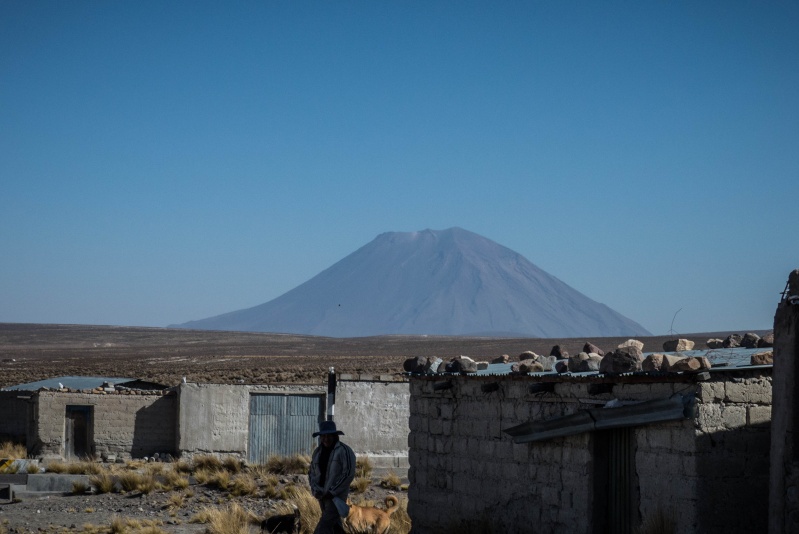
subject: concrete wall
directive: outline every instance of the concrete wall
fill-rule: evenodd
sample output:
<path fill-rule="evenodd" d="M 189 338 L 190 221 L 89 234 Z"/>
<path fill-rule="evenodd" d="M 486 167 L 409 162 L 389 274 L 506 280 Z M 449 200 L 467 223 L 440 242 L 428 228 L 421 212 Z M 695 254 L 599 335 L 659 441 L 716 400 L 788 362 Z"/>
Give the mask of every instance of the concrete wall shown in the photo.
<path fill-rule="evenodd" d="M 392 469 L 404 475 L 408 467 L 409 403 L 410 391 L 408 382 L 398 382 L 389 377 L 384 378 L 368 376 L 342 375 L 337 382 L 335 409 L 335 420 L 338 428 L 345 432 L 343 440 L 351 446 L 358 456 L 368 456 L 373 466 L 379 469 Z"/>
<path fill-rule="evenodd" d="M 25 444 L 28 438 L 27 433 L 27 422 L 29 414 L 29 408 L 31 393 L 27 392 L 13 391 L 4 391 L 0 393 L 0 440 L 11 440 L 15 442 Z"/>
<path fill-rule="evenodd" d="M 254 393 L 317 394 L 326 393 L 326 386 L 266 385 L 246 385 L 194 384 L 180 384 L 179 395 L 179 427 L 177 441 L 177 447 L 180 454 L 186 456 L 210 453 L 221 455 L 234 455 L 247 458 L 249 432 L 249 409 L 250 395 Z"/>
<path fill-rule="evenodd" d="M 674 518 L 678 532 L 763 532 L 767 518 L 768 461 L 771 384 L 769 376 L 736 377 L 737 383 L 720 374 L 714 374 L 712 381 L 700 383 L 614 384 L 612 392 L 592 395 L 586 382 L 557 382 L 554 393 L 530 393 L 530 377 L 451 377 L 453 388 L 435 391 L 433 385 L 442 378 L 413 377 L 410 386 L 410 513 L 416 533 L 425 534 L 457 528 L 467 531 L 490 526 L 491 531 L 524 532 L 533 525 L 536 532 L 591 533 L 595 523 L 593 504 L 600 496 L 594 494 L 595 462 L 595 433 L 586 433 L 517 445 L 501 430 L 530 421 L 542 421 L 574 413 L 581 409 L 600 406 L 609 400 L 638 401 L 667 398 L 675 393 L 694 393 L 697 397 L 696 418 L 637 427 L 633 432 L 638 520 L 642 521 L 660 511 Z M 486 394 L 480 387 L 487 382 L 498 382 L 500 389 Z"/>
<path fill-rule="evenodd" d="M 93 406 L 93 448 L 96 455 L 101 456 L 109 454 L 124 458 L 137 458 L 163 452 L 174 453 L 177 421 L 177 397 L 173 394 L 144 394 L 140 395 L 73 393 L 49 391 L 41 391 L 37 394 L 35 430 L 36 444 L 30 445 L 39 456 L 64 456 L 64 437 L 66 406 Z"/>
<path fill-rule="evenodd" d="M 777 307 L 774 322 L 774 412 L 772 432 L 770 504 L 770 517 L 769 530 L 770 534 L 782 534 L 799 532 L 799 440 L 796 435 L 799 430 L 799 391 L 796 387 L 797 369 L 799 362 L 799 304 L 792 304 L 786 298 Z M 789 291 L 786 296 L 799 295 L 799 271 L 794 271 L 789 277 Z"/>
<path fill-rule="evenodd" d="M 377 469 L 394 469 L 401 474 L 407 470 L 408 443 L 409 383 L 346 374 L 338 380 L 335 404 L 335 420 L 338 428 L 345 432 L 344 441 L 351 446 L 358 456 L 368 456 Z M 179 390 L 179 427 L 177 448 L 182 455 L 210 453 L 247 457 L 249 433 L 249 409 L 250 395 L 255 393 L 314 394 L 326 396 L 328 386 L 314 385 L 305 386 L 297 385 L 248 385 L 182 384 Z"/>

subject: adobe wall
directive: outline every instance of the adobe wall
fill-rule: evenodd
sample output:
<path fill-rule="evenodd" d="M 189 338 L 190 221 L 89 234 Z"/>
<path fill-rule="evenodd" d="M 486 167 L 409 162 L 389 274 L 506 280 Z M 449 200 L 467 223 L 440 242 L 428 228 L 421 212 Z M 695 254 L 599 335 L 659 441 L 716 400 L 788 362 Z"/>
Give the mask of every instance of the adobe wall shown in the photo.
<path fill-rule="evenodd" d="M 634 431 L 635 465 L 640 520 L 652 516 L 659 508 L 677 522 L 677 532 L 761 532 L 767 516 L 768 459 L 771 384 L 769 375 L 739 378 L 737 383 L 715 373 L 711 381 L 698 383 L 615 384 L 611 393 L 590 395 L 587 381 L 556 384 L 554 393 L 530 393 L 531 377 L 451 377 L 453 388 L 435 391 L 432 386 L 443 378 L 411 377 L 410 428 L 409 512 L 416 533 L 434 533 L 456 528 L 467 531 L 489 525 L 493 531 L 526 532 L 534 525 L 537 532 L 593 533 L 594 472 L 594 433 L 586 433 L 518 445 L 502 430 L 530 421 L 542 421 L 575 413 L 583 408 L 595 408 L 614 398 L 624 401 L 640 401 L 666 398 L 676 393 L 693 393 L 697 396 L 696 418 L 637 427 Z M 482 392 L 481 385 L 494 382 L 500 386 L 495 392 Z M 734 495 L 744 484 L 747 490 Z M 709 511 L 708 502 L 719 509 Z"/>
<path fill-rule="evenodd" d="M 406 473 L 408 466 L 409 404 L 410 392 L 408 381 L 397 382 L 390 377 L 355 375 L 341 375 L 337 383 L 335 405 L 335 420 L 338 428 L 345 432 L 344 441 L 352 447 L 357 456 L 367 456 L 374 467 L 385 470 L 390 469 L 401 475 Z"/>
<path fill-rule="evenodd" d="M 93 434 L 94 452 L 97 456 L 112 455 L 127 459 L 149 456 L 155 453 L 174 453 L 177 421 L 177 399 L 174 393 L 157 393 L 137 395 L 78 393 L 41 390 L 37 395 L 35 431 L 36 441 L 33 447 L 39 456 L 64 456 L 64 435 L 66 406 L 93 406 Z"/>

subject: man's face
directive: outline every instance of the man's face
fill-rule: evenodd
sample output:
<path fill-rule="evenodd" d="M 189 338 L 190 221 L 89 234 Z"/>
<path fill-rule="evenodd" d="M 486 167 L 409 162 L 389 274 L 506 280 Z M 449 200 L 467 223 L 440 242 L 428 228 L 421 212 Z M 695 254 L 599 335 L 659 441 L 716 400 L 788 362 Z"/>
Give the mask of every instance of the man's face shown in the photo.
<path fill-rule="evenodd" d="M 333 434 L 324 434 L 320 436 L 320 440 L 322 445 L 328 448 L 332 447 L 335 443 L 335 435 Z"/>

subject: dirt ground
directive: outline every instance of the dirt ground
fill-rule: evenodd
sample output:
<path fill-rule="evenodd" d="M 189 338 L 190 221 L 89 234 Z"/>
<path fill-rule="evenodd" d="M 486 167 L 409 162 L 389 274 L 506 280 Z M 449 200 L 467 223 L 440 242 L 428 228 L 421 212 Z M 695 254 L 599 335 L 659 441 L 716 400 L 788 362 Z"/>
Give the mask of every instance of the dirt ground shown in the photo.
<path fill-rule="evenodd" d="M 555 339 L 422 336 L 389 336 L 354 338 L 329 338 L 283 334 L 201 331 L 158 328 L 0 323 L 0 387 L 62 376 L 99 376 L 137 378 L 171 386 L 176 385 L 185 377 L 191 383 L 325 383 L 329 366 L 342 373 L 381 374 L 401 374 L 404 360 L 416 356 L 437 356 L 446 361 L 458 355 L 465 355 L 477 360 L 489 360 L 507 353 L 513 360 L 524 351 L 531 350 L 538 354 L 548 355 L 555 344 L 573 354 L 579 353 L 586 341 L 590 341 L 603 350 L 613 349 L 627 337 Z M 661 351 L 663 341 L 680 337 L 695 341 L 697 348 L 704 347 L 707 339 L 740 332 L 720 332 L 667 336 L 637 337 L 645 344 L 644 351 Z"/>
<path fill-rule="evenodd" d="M 206 532 L 208 525 L 191 521 L 206 508 L 221 509 L 234 501 L 261 520 L 274 514 L 279 501 L 261 496 L 231 497 L 230 494 L 208 486 L 195 484 L 183 491 L 155 492 L 146 495 L 138 492 L 74 495 L 68 494 L 60 495 L 24 496 L 16 502 L 0 504 L 0 533 L 18 534 L 80 532 L 88 534 L 108 533 L 114 518 L 138 521 L 139 525 L 127 531 L 131 533 L 140 532 L 148 525 L 154 525 L 163 532 L 174 534 L 197 534 Z M 379 477 L 373 477 L 373 483 L 364 493 L 352 495 L 354 502 L 367 501 L 381 504 L 387 494 L 393 494 L 401 500 L 407 500 L 407 492 L 388 490 L 379 486 Z M 281 484 L 296 484 L 307 488 L 307 477 L 300 475 L 288 475 L 281 478 Z M 185 495 L 182 504 L 177 508 L 169 501 L 176 493 Z M 257 524 L 252 524 L 250 532 L 261 532 Z"/>

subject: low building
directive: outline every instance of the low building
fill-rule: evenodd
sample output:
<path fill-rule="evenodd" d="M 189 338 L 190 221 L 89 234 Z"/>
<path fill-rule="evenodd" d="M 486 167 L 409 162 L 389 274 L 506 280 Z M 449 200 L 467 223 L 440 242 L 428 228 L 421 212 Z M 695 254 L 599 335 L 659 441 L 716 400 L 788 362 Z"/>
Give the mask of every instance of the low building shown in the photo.
<path fill-rule="evenodd" d="M 771 365 L 750 365 L 747 351 L 729 349 L 729 361 L 704 372 L 603 374 L 597 373 L 508 373 L 508 366 L 493 365 L 475 374 L 422 374 L 410 376 L 410 467 L 409 512 L 416 532 L 423 534 L 449 531 L 540 532 L 634 532 L 656 519 L 674 523 L 674 533 L 766 532 L 768 517 L 769 457 L 771 408 Z"/>
<path fill-rule="evenodd" d="M 123 459 L 149 457 L 159 454 L 190 457 L 197 454 L 234 455 L 253 463 L 263 463 L 272 455 L 310 454 L 317 441 L 311 436 L 335 405 L 335 419 L 358 456 L 368 456 L 376 468 L 404 473 L 407 469 L 408 406 L 409 388 L 407 381 L 398 381 L 392 376 L 343 375 L 338 377 L 335 397 L 328 394 L 328 388 L 320 385 L 181 384 L 174 388 L 133 379 L 93 377 L 62 377 L 10 387 L 0 392 L 0 435 L 27 445 L 30 455 L 45 458 L 81 459 L 87 457 Z"/>

